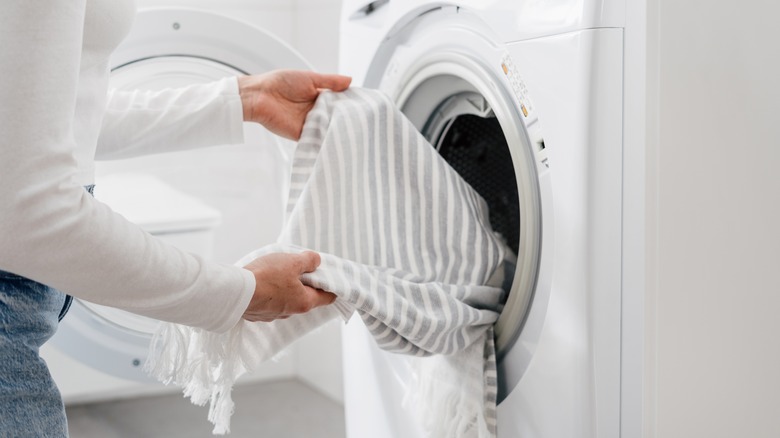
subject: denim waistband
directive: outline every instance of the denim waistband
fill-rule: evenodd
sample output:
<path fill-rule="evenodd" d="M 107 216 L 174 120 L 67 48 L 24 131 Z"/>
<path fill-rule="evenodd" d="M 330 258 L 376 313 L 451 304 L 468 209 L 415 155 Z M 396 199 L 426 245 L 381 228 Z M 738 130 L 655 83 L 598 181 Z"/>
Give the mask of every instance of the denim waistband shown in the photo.
<path fill-rule="evenodd" d="M 65 301 L 61 310 L 58 316 L 58 321 L 62 321 L 62 320 L 68 312 L 71 306 L 73 299 L 72 295 L 66 294 Z M 84 187 L 87 192 L 94 197 L 94 190 L 95 184 L 85 185 Z"/>

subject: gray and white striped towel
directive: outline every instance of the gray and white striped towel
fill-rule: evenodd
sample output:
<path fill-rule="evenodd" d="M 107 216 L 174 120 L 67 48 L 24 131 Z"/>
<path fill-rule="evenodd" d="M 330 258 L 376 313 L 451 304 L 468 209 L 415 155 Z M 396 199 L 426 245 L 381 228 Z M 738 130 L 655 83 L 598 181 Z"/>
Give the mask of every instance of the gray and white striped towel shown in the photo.
<path fill-rule="evenodd" d="M 434 150 L 384 94 L 354 88 L 342 93 L 323 92 L 309 115 L 294 156 L 287 221 L 277 243 L 257 250 L 237 263 L 242 266 L 258 256 L 273 252 L 297 252 L 306 248 L 321 252 L 322 262 L 316 272 L 304 275 L 303 282 L 338 295 L 335 304 L 271 323 L 241 322 L 225 335 L 171 324 L 162 324 L 155 337 L 147 367 L 160 380 L 181 385 L 194 404 L 210 403 L 209 420 L 215 423 L 214 433 L 227 433 L 233 408 L 230 391 L 237 377 L 280 352 L 295 339 L 335 317 L 349 318 L 356 311 L 382 349 L 411 356 L 418 380 L 408 398 L 430 437 L 489 437 L 495 435 L 496 372 L 492 329 L 505 294 L 501 288 L 490 286 L 501 274 L 508 250 L 490 227 L 486 203 Z"/>

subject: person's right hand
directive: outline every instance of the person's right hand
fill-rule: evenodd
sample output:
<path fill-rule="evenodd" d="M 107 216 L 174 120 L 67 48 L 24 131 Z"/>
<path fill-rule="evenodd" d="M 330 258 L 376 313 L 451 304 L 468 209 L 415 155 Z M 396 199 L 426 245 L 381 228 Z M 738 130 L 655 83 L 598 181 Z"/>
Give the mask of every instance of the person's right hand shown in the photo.
<path fill-rule="evenodd" d="M 278 319 L 284 319 L 294 314 L 304 313 L 314 308 L 332 303 L 336 297 L 333 293 L 326 292 L 304 285 L 300 279 L 301 274 L 314 271 L 320 265 L 320 255 L 314 252 L 306 251 L 300 254 L 282 253 L 274 253 L 260 257 L 243 267 L 254 273 L 256 281 L 255 291 L 248 307 L 242 317 L 249 321 L 261 321 L 268 322 Z"/>

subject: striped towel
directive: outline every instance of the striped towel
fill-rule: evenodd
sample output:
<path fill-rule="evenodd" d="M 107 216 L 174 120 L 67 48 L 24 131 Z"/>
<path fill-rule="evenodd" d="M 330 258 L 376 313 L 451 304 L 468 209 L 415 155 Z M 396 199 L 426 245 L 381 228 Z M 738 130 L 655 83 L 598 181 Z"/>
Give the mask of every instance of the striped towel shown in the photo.
<path fill-rule="evenodd" d="M 489 284 L 501 284 L 504 259 L 509 251 L 491 229 L 485 202 L 434 150 L 386 96 L 378 92 L 354 88 L 342 93 L 323 92 L 308 117 L 294 156 L 286 223 L 277 243 L 251 253 L 237 263 L 242 266 L 258 256 L 273 252 L 297 252 L 307 248 L 320 252 L 323 260 L 317 271 L 303 276 L 304 283 L 338 295 L 334 304 L 272 323 L 252 323 L 242 320 L 229 333 L 217 334 L 174 324 L 162 323 L 153 340 L 147 369 L 160 380 L 181 385 L 194 404 L 210 403 L 209 420 L 215 424 L 214 433 L 227 433 L 233 408 L 231 390 L 236 378 L 270 358 L 305 333 L 338 316 L 347 320 L 356 311 L 382 349 L 410 356 L 417 381 L 408 394 L 409 407 L 416 412 L 427 435 L 434 437 L 493 437 L 496 431 L 496 372 L 492 325 L 496 320 L 506 292 Z"/>

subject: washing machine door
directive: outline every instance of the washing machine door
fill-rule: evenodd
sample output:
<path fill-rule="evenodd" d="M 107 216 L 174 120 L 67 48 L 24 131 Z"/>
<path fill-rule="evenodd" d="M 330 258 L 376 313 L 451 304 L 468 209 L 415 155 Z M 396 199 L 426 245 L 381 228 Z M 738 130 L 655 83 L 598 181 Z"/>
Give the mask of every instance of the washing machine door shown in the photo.
<path fill-rule="evenodd" d="M 139 10 L 133 29 L 111 58 L 112 72 L 111 86 L 120 89 L 157 89 L 209 82 L 228 76 L 261 73 L 280 68 L 309 69 L 308 63 L 289 46 L 273 35 L 250 24 L 210 12 L 187 9 L 165 9 Z M 50 344 L 78 361 L 110 375 L 132 380 L 147 382 L 152 380 L 141 370 L 153 332 L 158 323 L 153 320 L 115 309 L 75 300 L 69 312 Z M 258 143 L 257 148 L 269 147 L 267 131 L 246 130 L 246 143 Z"/>
<path fill-rule="evenodd" d="M 505 283 L 510 291 L 507 302 L 495 326 L 499 379 L 499 403 L 513 390 L 530 364 L 543 323 L 550 292 L 552 240 L 552 203 L 551 172 L 541 125 L 520 68 L 486 25 L 477 17 L 457 7 L 437 7 L 413 19 L 403 18 L 379 47 L 366 74 L 365 86 L 380 89 L 392 97 L 404 113 L 449 163 L 488 203 L 492 228 L 502 235 L 517 257 L 515 271 L 508 273 Z M 425 435 L 412 413 L 407 411 L 403 402 L 414 372 L 413 359 L 387 353 L 377 347 L 359 321 L 350 321 L 344 334 L 345 402 L 349 436 L 362 436 L 369 430 L 388 430 L 382 437 Z M 378 388 L 370 394 L 361 388 Z"/>

